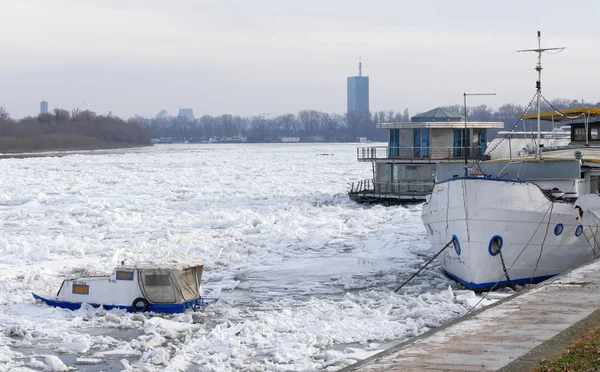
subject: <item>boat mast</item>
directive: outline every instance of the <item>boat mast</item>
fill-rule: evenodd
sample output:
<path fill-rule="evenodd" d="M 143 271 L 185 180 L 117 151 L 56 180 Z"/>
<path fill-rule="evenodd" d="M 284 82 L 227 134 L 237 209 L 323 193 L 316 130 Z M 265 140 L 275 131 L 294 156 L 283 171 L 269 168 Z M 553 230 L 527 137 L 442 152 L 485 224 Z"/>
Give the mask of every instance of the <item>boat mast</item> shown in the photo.
<path fill-rule="evenodd" d="M 551 48 L 541 48 L 541 32 L 537 30 L 538 49 L 518 50 L 518 52 L 528 52 L 530 51 L 538 53 L 538 62 L 536 66 L 536 70 L 538 73 L 538 79 L 536 83 L 537 109 L 537 141 L 536 156 L 536 160 L 541 160 L 541 73 L 542 69 L 541 62 L 541 56 L 543 52 L 553 50 L 561 51 L 565 49 L 565 47 Z"/>

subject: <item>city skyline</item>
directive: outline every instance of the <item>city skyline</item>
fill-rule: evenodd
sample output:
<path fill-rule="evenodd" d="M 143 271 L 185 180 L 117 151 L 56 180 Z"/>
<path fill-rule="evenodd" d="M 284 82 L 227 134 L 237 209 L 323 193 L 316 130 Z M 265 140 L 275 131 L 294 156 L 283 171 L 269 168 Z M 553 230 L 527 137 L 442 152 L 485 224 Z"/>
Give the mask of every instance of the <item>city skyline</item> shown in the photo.
<path fill-rule="evenodd" d="M 306 109 L 343 114 L 347 111 L 346 77 L 356 75 L 357 60 L 362 57 L 364 74 L 370 77 L 370 112 L 409 109 L 411 115 L 439 106 L 461 104 L 464 91 L 495 91 L 497 96 L 470 99 L 469 105 L 485 104 L 493 108 L 505 103 L 527 104 L 535 92 L 535 55 L 515 51 L 537 47 L 536 32 L 542 31 L 542 47 L 568 47 L 560 54 L 543 56 L 543 91 L 547 99 L 572 98 L 594 102 L 600 100 L 594 89 L 597 78 L 592 71 L 600 53 L 590 46 L 595 41 L 594 16 L 600 5 L 590 0 L 579 4 L 587 10 L 576 17 L 564 17 L 563 3 L 558 1 L 506 2 L 491 4 L 468 0 L 452 3 L 437 1 L 407 3 L 381 0 L 370 3 L 335 0 L 320 2 L 313 0 L 292 4 L 271 0 L 214 2 L 180 0 L 169 3 L 149 0 L 93 0 L 75 3 L 65 0 L 5 0 L 0 18 L 0 48 L 4 56 L 0 64 L 0 104 L 15 118 L 38 114 L 40 100 L 48 101 L 52 108 L 89 109 L 103 115 L 110 111 L 123 119 L 139 114 L 151 118 L 164 108 L 174 115 L 182 107 L 193 109 L 196 116 L 228 114 L 244 116 L 291 113 Z"/>

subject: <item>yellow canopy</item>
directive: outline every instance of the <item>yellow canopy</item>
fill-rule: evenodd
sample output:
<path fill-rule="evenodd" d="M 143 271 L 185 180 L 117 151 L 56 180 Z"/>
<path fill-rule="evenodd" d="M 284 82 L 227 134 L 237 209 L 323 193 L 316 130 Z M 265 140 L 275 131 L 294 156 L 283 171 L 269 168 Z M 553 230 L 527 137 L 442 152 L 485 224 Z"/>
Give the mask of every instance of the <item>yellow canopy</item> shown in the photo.
<path fill-rule="evenodd" d="M 569 109 L 558 111 L 553 111 L 542 113 L 540 115 L 540 119 L 546 121 L 552 121 L 557 122 L 573 120 L 578 119 L 584 119 L 588 116 L 596 116 L 600 115 L 600 108 L 576 108 L 574 109 Z M 531 119 L 537 119 L 537 114 L 532 114 L 521 117 L 526 120 Z"/>

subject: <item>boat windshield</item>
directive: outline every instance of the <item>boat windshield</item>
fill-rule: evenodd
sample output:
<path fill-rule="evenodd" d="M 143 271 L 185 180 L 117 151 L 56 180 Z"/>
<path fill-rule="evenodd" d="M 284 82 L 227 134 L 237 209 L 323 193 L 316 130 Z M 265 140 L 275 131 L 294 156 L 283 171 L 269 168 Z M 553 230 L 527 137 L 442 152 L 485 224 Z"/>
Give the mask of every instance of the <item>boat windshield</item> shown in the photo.
<path fill-rule="evenodd" d="M 156 303 L 178 303 L 178 296 L 172 283 L 176 283 L 176 278 L 172 278 L 172 274 L 170 270 L 152 269 L 144 269 L 140 275 L 141 283 L 141 288 L 149 301 Z"/>
<path fill-rule="evenodd" d="M 150 301 L 154 303 L 181 303 L 197 299 L 199 298 L 199 285 L 201 278 L 203 266 L 189 267 L 181 270 L 177 269 L 162 269 L 154 268 L 148 269 L 144 268 L 140 273 L 140 286 L 146 297 Z"/>

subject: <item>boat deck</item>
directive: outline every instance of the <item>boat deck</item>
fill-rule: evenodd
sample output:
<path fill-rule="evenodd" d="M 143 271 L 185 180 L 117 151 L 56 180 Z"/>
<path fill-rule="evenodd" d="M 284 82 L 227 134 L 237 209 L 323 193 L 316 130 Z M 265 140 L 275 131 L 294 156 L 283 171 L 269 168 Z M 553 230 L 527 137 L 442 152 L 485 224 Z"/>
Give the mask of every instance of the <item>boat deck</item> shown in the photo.
<path fill-rule="evenodd" d="M 600 298 L 600 260 L 595 261 L 545 282 L 450 323 L 346 368 L 341 371 L 517 371 L 526 371 L 537 366 L 544 359 L 549 359 L 569 346 L 571 341 L 589 328 L 600 324 Z"/>

